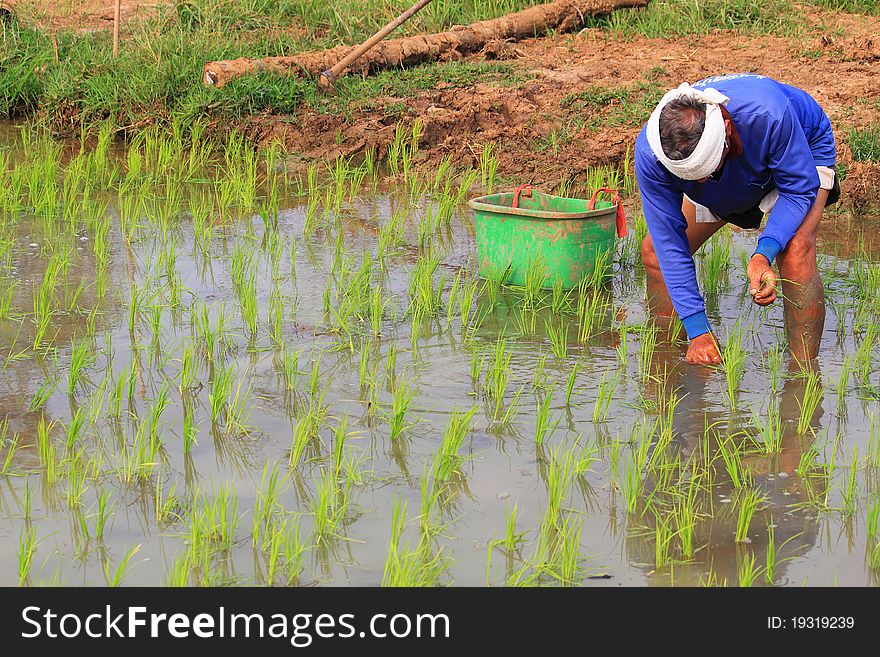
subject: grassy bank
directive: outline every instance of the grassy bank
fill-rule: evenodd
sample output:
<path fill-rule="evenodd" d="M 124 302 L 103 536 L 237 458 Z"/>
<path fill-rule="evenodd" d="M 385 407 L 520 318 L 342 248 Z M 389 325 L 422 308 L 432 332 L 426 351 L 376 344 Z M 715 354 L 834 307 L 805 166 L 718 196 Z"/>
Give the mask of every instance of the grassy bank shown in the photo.
<path fill-rule="evenodd" d="M 110 31 L 79 34 L 63 30 L 53 34 L 37 30 L 25 15 L 17 24 L 5 25 L 0 37 L 0 118 L 36 117 L 60 134 L 78 133 L 107 122 L 127 132 L 174 120 L 186 124 L 205 119 L 219 123 L 254 114 L 295 114 L 302 106 L 337 113 L 351 106 L 352 101 L 392 91 L 399 96 L 440 82 L 470 84 L 481 79 L 517 79 L 503 65 L 437 65 L 367 81 L 347 80 L 340 85 L 340 96 L 331 100 L 316 97 L 313 84 L 258 75 L 235 82 L 222 89 L 206 88 L 199 79 L 205 61 L 246 56 L 283 55 L 361 41 L 410 3 L 403 1 L 356 0 L 312 2 L 305 0 L 185 0 L 159 10 L 158 16 L 138 24 L 127 25 L 119 57 L 113 58 Z M 745 33 L 795 34 L 803 28 L 797 12 L 780 0 L 757 4 L 744 0 L 655 0 L 647 10 L 625 10 L 589 23 L 619 35 L 673 36 L 722 29 Z M 403 34 L 442 30 L 453 25 L 496 17 L 537 3 L 532 0 L 455 0 L 433 3 L 399 32 Z M 859 9 L 859 0 L 850 0 L 845 8 Z"/>

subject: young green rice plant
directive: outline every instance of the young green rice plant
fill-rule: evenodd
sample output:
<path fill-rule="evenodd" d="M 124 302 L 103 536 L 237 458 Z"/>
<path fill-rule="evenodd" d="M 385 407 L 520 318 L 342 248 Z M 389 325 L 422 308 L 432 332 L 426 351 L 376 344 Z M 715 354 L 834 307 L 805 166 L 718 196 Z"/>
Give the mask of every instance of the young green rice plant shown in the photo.
<path fill-rule="evenodd" d="M 72 396 L 85 371 L 94 364 L 96 357 L 92 344 L 87 340 L 82 340 L 74 346 L 71 355 L 71 361 L 69 366 L 67 391 L 69 396 Z"/>
<path fill-rule="evenodd" d="M 868 537 L 873 538 L 880 536 L 880 496 L 875 496 L 868 509 L 866 517 L 866 532 Z"/>
<path fill-rule="evenodd" d="M 85 407 L 79 406 L 72 415 L 71 419 L 66 428 L 66 447 L 68 452 L 72 452 L 81 434 L 86 422 L 86 411 Z"/>
<path fill-rule="evenodd" d="M 841 491 L 842 497 L 842 506 L 841 510 L 844 515 L 850 516 L 854 515 L 858 507 L 857 472 L 858 474 L 858 445 L 854 446 L 852 459 Z"/>
<path fill-rule="evenodd" d="M 312 511 L 314 515 L 313 532 L 315 541 L 318 545 L 342 536 L 342 529 L 347 513 L 349 502 L 348 491 L 341 486 L 332 471 L 324 470 L 316 485 L 315 496 L 312 505 Z"/>
<path fill-rule="evenodd" d="M 577 377 L 582 367 L 582 363 L 576 361 L 573 365 L 566 382 L 565 397 L 565 403 L 566 407 L 570 407 L 571 401 L 575 386 Z"/>
<path fill-rule="evenodd" d="M 395 497 L 392 507 L 392 522 L 391 535 L 383 574 L 382 587 L 421 587 L 436 586 L 447 565 L 440 552 L 433 554 L 428 542 L 422 539 L 415 548 L 401 542 L 407 515 L 407 503 Z"/>
<path fill-rule="evenodd" d="M 277 347 L 282 347 L 284 343 L 283 327 L 284 311 L 284 301 L 280 291 L 277 287 L 273 287 L 269 297 L 268 320 L 269 336 L 273 344 Z"/>
<path fill-rule="evenodd" d="M 320 426 L 319 416 L 317 411 L 311 407 L 304 413 L 300 413 L 294 428 L 292 445 L 289 456 L 289 465 L 291 469 L 295 469 L 302 462 L 307 450 L 318 440 L 318 434 Z"/>
<path fill-rule="evenodd" d="M 12 463 L 16 453 L 21 446 L 20 438 L 17 434 L 7 439 L 8 423 L 8 418 L 0 423 L 0 446 L 5 446 L 6 452 L 0 465 L 0 476 L 6 475 L 12 473 Z"/>
<path fill-rule="evenodd" d="M 701 267 L 703 290 L 707 296 L 717 295 L 721 290 L 725 274 L 729 266 L 732 247 L 731 233 L 727 231 L 719 231 L 711 240 L 711 249 L 703 249 L 702 269 Z"/>
<path fill-rule="evenodd" d="M 651 370 L 651 365 L 656 346 L 658 329 L 655 323 L 649 323 L 640 331 L 641 337 L 638 357 L 639 373 L 640 377 L 645 381 L 649 378 Z"/>
<path fill-rule="evenodd" d="M 597 397 L 594 405 L 592 418 L 594 423 L 598 423 L 606 421 L 611 402 L 612 401 L 619 381 L 616 375 L 606 370 L 601 376 L 597 388 Z"/>
<path fill-rule="evenodd" d="M 299 372 L 299 360 L 303 350 L 295 350 L 285 347 L 282 356 L 282 377 L 287 390 L 294 390 Z"/>
<path fill-rule="evenodd" d="M 209 393 L 208 393 L 211 412 L 211 419 L 213 425 L 219 422 L 225 409 L 226 409 L 232 389 L 234 372 L 230 369 L 227 369 L 222 363 L 218 363 L 214 376 L 210 383 Z"/>
<path fill-rule="evenodd" d="M 782 347 L 775 343 L 768 348 L 763 357 L 764 361 L 764 366 L 767 370 L 767 374 L 770 379 L 770 391 L 775 395 L 779 390 L 779 381 L 782 374 Z"/>
<path fill-rule="evenodd" d="M 543 294 L 542 290 L 547 276 L 547 269 L 539 255 L 529 260 L 529 265 L 525 275 L 523 290 L 523 308 L 530 310 L 537 310 L 541 308 L 543 304 Z"/>
<path fill-rule="evenodd" d="M 620 368 L 626 369 L 628 362 L 628 349 L 627 336 L 628 332 L 624 327 L 619 332 L 619 342 L 615 349 L 618 363 Z"/>
<path fill-rule="evenodd" d="M 783 427 L 781 415 L 777 405 L 771 404 L 768 409 L 766 417 L 763 417 L 756 413 L 752 413 L 752 423 L 758 433 L 757 447 L 765 454 L 777 454 L 782 450 L 783 432 Z"/>
<path fill-rule="evenodd" d="M 873 355 L 874 349 L 880 330 L 880 325 L 872 323 L 868 325 L 867 329 L 864 334 L 854 357 L 854 371 L 859 380 L 863 384 L 867 384 L 874 365 L 874 359 Z"/>
<path fill-rule="evenodd" d="M 846 410 L 846 401 L 849 378 L 852 370 L 853 358 L 849 355 L 845 355 L 843 359 L 840 372 L 836 384 L 837 410 L 839 416 L 843 416 Z"/>
<path fill-rule="evenodd" d="M 749 552 L 746 556 L 741 559 L 738 568 L 738 579 L 740 587 L 752 587 L 754 583 L 760 575 L 762 568 L 756 565 L 756 558 L 753 552 Z"/>
<path fill-rule="evenodd" d="M 567 354 L 568 332 L 568 324 L 565 322 L 560 322 L 557 328 L 550 321 L 545 324 L 550 340 L 550 345 L 553 355 L 560 360 L 564 360 Z"/>
<path fill-rule="evenodd" d="M 702 489 L 701 482 L 702 477 L 696 472 L 696 461 L 692 461 L 691 474 L 688 480 L 688 485 L 686 490 L 678 493 L 673 499 L 673 506 L 672 513 L 675 519 L 676 533 L 683 557 L 689 560 L 693 558 L 695 550 L 694 541 L 694 533 L 699 517 L 699 510 L 698 505 L 699 495 Z"/>
<path fill-rule="evenodd" d="M 37 429 L 37 446 L 41 465 L 44 469 L 47 482 L 51 484 L 56 482 L 59 476 L 58 467 L 58 460 L 56 450 L 48 434 L 54 426 L 54 422 L 47 424 L 44 416 L 41 416 Z"/>
<path fill-rule="evenodd" d="M 867 450 L 867 462 L 869 467 L 876 468 L 880 467 L 880 422 L 877 421 L 877 417 L 874 411 L 868 413 L 869 425 L 869 438 Z"/>
<path fill-rule="evenodd" d="M 555 422 L 551 416 L 552 390 L 548 390 L 538 404 L 535 416 L 536 427 L 535 432 L 535 444 L 540 446 L 544 444 L 553 434 L 561 421 L 561 417 L 556 417 Z"/>
<path fill-rule="evenodd" d="M 18 559 L 18 566 L 19 586 L 24 586 L 29 580 L 35 554 L 38 547 L 39 543 L 36 539 L 36 530 L 33 528 L 22 528 L 19 538 L 19 547 L 17 555 Z"/>
<path fill-rule="evenodd" d="M 99 492 L 97 500 L 97 509 L 94 515 L 95 519 L 94 532 L 95 537 L 99 542 L 103 541 L 106 526 L 113 509 L 113 507 L 110 503 L 110 495 L 102 488 Z"/>
<path fill-rule="evenodd" d="M 667 566 L 671 560 L 671 554 L 672 544 L 675 534 L 672 527 L 673 518 L 668 515 L 655 513 L 654 543 L 655 551 L 655 568 L 661 568 Z"/>
<path fill-rule="evenodd" d="M 552 288 L 551 305 L 552 312 L 559 315 L 571 313 L 573 309 L 572 300 L 573 290 L 565 290 L 562 278 L 558 277 L 554 280 Z"/>
<path fill-rule="evenodd" d="M 762 508 L 766 501 L 766 497 L 758 490 L 753 488 L 741 493 L 740 495 L 735 540 L 737 543 L 746 542 L 750 525 L 756 511 Z"/>
<path fill-rule="evenodd" d="M 742 454 L 737 444 L 734 435 L 726 438 L 719 437 L 718 442 L 718 452 L 722 458 L 726 470 L 735 488 L 739 490 L 751 484 L 751 476 L 749 472 L 745 467 L 742 460 Z"/>
<path fill-rule="evenodd" d="M 249 402 L 250 396 L 252 389 L 252 383 L 248 383 L 246 388 L 242 388 L 245 377 L 240 377 L 238 383 L 235 393 L 229 400 L 226 410 L 225 426 L 227 434 L 241 436 L 248 435 L 254 427 L 250 423 L 250 419 L 253 409 Z"/>
<path fill-rule="evenodd" d="M 512 354 L 507 351 L 506 342 L 502 335 L 497 340 L 487 369 L 484 387 L 484 392 L 490 405 L 491 419 L 497 421 L 500 417 L 509 377 Z"/>
<path fill-rule="evenodd" d="M 457 477 L 463 477 L 462 466 L 467 458 L 460 453 L 466 437 L 470 432 L 472 423 L 477 409 L 474 405 L 468 410 L 462 413 L 455 409 L 443 434 L 439 449 L 434 459 L 431 474 L 434 481 L 437 485 L 443 486 Z"/>
<path fill-rule="evenodd" d="M 486 189 L 488 194 L 492 194 L 494 186 L 498 165 L 498 161 L 494 153 L 494 142 L 488 141 L 484 146 L 480 159 L 480 166 L 481 184 L 484 189 Z"/>
<path fill-rule="evenodd" d="M 128 551 L 124 556 L 115 570 L 111 574 L 111 567 L 109 557 L 104 561 L 104 572 L 107 585 L 112 588 L 119 587 L 128 571 L 129 565 L 131 560 L 140 549 L 142 545 L 138 544 Z"/>
<path fill-rule="evenodd" d="M 806 374 L 803 398 L 798 400 L 800 412 L 797 427 L 798 434 L 805 435 L 812 430 L 812 420 L 824 396 L 824 387 L 821 382 L 819 372 L 811 371 Z"/>
<path fill-rule="evenodd" d="M 43 380 L 40 386 L 31 399 L 28 405 L 28 410 L 33 413 L 42 408 L 51 397 L 57 386 L 57 381 L 54 376 L 49 376 Z"/>
<path fill-rule="evenodd" d="M 578 333 L 578 340 L 583 343 L 587 342 L 595 333 L 600 321 L 605 307 L 603 303 L 600 290 L 596 288 L 590 289 L 588 283 L 588 279 L 582 279 L 578 286 L 578 297 L 577 312 L 579 324 Z"/>
<path fill-rule="evenodd" d="M 743 333 L 737 322 L 728 335 L 722 351 L 722 367 L 724 371 L 726 384 L 726 398 L 731 409 L 736 408 L 739 387 L 745 367 L 746 352 L 743 346 Z"/>
<path fill-rule="evenodd" d="M 592 470 L 592 465 L 598 461 L 599 457 L 599 446 L 596 440 L 588 441 L 584 444 L 581 443 L 581 438 L 580 434 L 575 442 L 575 444 L 579 452 L 574 463 L 574 472 L 576 476 L 582 477 Z"/>
<path fill-rule="evenodd" d="M 408 408 L 412 401 L 415 395 L 415 389 L 405 384 L 401 384 L 396 387 L 392 393 L 392 400 L 391 409 L 387 419 L 390 431 L 390 437 L 392 441 L 396 439 L 410 426 L 407 422 L 406 415 Z"/>

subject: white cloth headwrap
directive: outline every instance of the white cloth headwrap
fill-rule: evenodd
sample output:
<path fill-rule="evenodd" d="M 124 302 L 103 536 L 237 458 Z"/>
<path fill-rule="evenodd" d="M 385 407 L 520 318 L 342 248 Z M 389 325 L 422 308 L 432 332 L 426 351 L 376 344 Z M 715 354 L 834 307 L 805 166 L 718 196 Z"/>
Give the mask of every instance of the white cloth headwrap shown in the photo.
<path fill-rule="evenodd" d="M 724 121 L 720 106 L 728 102 L 729 98 L 714 88 L 696 89 L 683 82 L 679 87 L 666 93 L 650 117 L 647 127 L 647 138 L 650 146 L 657 159 L 676 177 L 686 180 L 696 180 L 710 176 L 721 163 L 726 137 Z M 705 127 L 699 142 L 691 155 L 681 160 L 673 160 L 667 157 L 661 145 L 659 122 L 661 111 L 669 101 L 682 96 L 690 96 L 707 105 Z"/>

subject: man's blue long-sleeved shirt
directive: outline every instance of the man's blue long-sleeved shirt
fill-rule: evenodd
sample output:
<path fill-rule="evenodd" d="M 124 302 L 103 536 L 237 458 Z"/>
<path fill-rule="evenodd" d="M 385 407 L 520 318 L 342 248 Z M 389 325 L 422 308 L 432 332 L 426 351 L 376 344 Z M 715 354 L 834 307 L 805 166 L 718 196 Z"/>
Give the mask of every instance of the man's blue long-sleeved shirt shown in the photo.
<path fill-rule="evenodd" d="M 668 291 L 690 339 L 710 330 L 696 276 L 695 266 L 685 233 L 687 224 L 681 209 L 684 195 L 721 216 L 746 211 L 756 206 L 767 193 L 776 187 L 779 198 L 769 215 L 757 249 L 771 261 L 787 246 L 815 201 L 819 185 L 817 166 L 833 166 L 836 162 L 836 147 L 829 119 L 817 102 L 806 92 L 760 75 L 738 74 L 704 79 L 694 84 L 695 88 L 713 87 L 731 99 L 726 106 L 742 143 L 742 154 L 728 159 L 719 178 L 700 183 L 677 178 L 659 162 L 648 144 L 645 128 L 637 137 L 635 153 L 635 169 L 648 228 Z"/>

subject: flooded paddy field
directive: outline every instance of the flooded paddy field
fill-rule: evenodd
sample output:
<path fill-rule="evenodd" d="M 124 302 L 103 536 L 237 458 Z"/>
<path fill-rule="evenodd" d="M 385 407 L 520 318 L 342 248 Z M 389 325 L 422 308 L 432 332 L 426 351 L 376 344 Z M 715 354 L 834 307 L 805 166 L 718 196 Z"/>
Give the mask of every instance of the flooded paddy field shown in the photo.
<path fill-rule="evenodd" d="M 84 148 L 8 128 L 0 139 L 0 585 L 728 585 L 876 585 L 880 574 L 880 366 L 880 270 L 874 217 L 828 216 L 819 251 L 829 310 L 820 356 L 814 368 L 798 368 L 787 361 L 781 303 L 761 310 L 748 297 L 743 269 L 756 235 L 722 230 L 696 260 L 710 316 L 725 348 L 723 368 L 687 366 L 681 325 L 657 326 L 647 314 L 639 245 L 646 228 L 632 200 L 629 237 L 619 241 L 615 255 L 575 290 L 541 289 L 538 268 L 523 289 L 478 279 L 473 223 L 465 201 L 495 183 L 497 162 L 487 149 L 478 171 L 458 170 L 448 160 L 431 177 L 415 172 L 418 137 L 401 131 L 384 162 L 317 164 L 302 176 L 288 173 L 280 149 L 254 150 L 233 136 L 222 151 L 174 133 L 147 132 L 121 152 L 111 147 L 109 131 Z M 632 192 L 632 181 L 615 170 L 596 170 L 588 189 L 604 181 Z M 383 173 L 395 175 L 394 188 L 381 183 Z"/>

